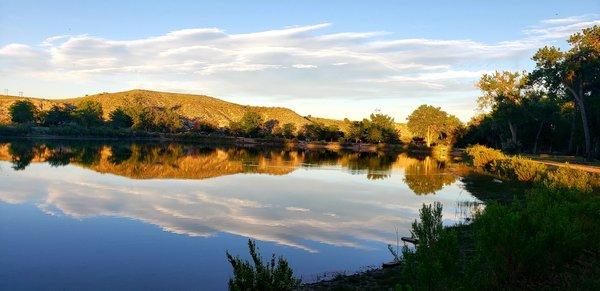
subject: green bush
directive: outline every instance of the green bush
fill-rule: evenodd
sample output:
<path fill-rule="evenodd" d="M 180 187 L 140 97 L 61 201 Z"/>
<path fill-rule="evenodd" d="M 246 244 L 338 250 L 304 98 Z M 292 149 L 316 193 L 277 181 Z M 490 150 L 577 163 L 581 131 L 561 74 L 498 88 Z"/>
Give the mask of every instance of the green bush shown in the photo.
<path fill-rule="evenodd" d="M 228 283 L 230 290 L 292 290 L 297 288 L 300 284 L 300 280 L 294 277 L 293 272 L 288 263 L 284 258 L 280 257 L 276 259 L 274 254 L 270 261 L 265 263 L 258 252 L 255 243 L 249 239 L 248 242 L 249 251 L 252 259 L 252 263 L 237 256 L 235 257 L 228 252 L 226 254 L 228 260 L 233 268 L 233 276 Z"/>
<path fill-rule="evenodd" d="M 472 226 L 474 231 L 475 255 L 470 261 L 470 269 L 466 278 L 472 286 L 478 289 L 489 289 L 522 287 L 535 281 L 553 285 L 557 282 L 545 282 L 544 278 L 553 277 L 555 273 L 564 271 L 567 266 L 587 251 L 598 252 L 597 242 L 600 237 L 600 211 L 600 199 L 596 196 L 589 196 L 576 192 L 562 192 L 541 187 L 531 190 L 524 204 L 516 202 L 510 205 L 500 204 L 489 204 L 483 213 L 476 217 Z"/>
<path fill-rule="evenodd" d="M 12 104 L 9 108 L 9 112 L 12 122 L 21 124 L 32 123 L 36 121 L 37 113 L 38 112 L 37 108 L 31 101 L 25 100 L 18 100 Z"/>
<path fill-rule="evenodd" d="M 543 182 L 548 188 L 555 189 L 574 189 L 585 192 L 590 192 L 594 190 L 594 188 L 599 189 L 600 187 L 600 175 L 591 173 L 581 170 L 574 169 L 569 167 L 561 167 L 556 170 L 548 172 L 544 181 Z"/>
<path fill-rule="evenodd" d="M 543 164 L 533 161 L 529 159 L 516 156 L 508 158 L 492 161 L 490 165 L 490 172 L 491 172 L 505 179 L 521 181 L 522 182 L 531 182 L 540 181 L 547 171 L 547 167 Z"/>
<path fill-rule="evenodd" d="M 449 288 L 450 284 L 455 284 L 454 278 L 457 277 L 461 268 L 459 265 L 459 246 L 458 237 L 455 229 L 442 227 L 442 204 L 436 201 L 433 205 L 423 205 L 420 211 L 420 221 L 413 222 L 411 232 L 412 236 L 419 241 L 414 250 L 412 250 L 405 245 L 403 249 L 403 263 L 402 276 L 404 283 L 417 289 L 430 290 Z"/>
<path fill-rule="evenodd" d="M 496 160 L 507 158 L 501 151 L 494 149 L 489 148 L 481 145 L 475 145 L 466 149 L 466 153 L 468 154 L 472 161 L 473 166 L 479 169 L 489 170 L 492 162 Z"/>

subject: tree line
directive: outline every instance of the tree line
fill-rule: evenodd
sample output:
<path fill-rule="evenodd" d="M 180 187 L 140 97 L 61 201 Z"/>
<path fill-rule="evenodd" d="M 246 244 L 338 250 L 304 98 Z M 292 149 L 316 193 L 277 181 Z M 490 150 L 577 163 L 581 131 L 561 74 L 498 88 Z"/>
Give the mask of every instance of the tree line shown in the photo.
<path fill-rule="evenodd" d="M 291 123 L 282 123 L 274 118 L 266 120 L 257 112 L 249 110 L 238 120 L 230 122 L 229 126 L 221 128 L 200 119 L 187 118 L 178 114 L 177 107 L 170 108 L 148 105 L 141 99 L 136 99 L 128 107 L 119 107 L 109 113 L 107 121 L 103 118 L 104 112 L 101 103 L 91 100 L 85 100 L 76 105 L 67 103 L 53 105 L 49 110 L 41 110 L 28 100 L 19 100 L 13 103 L 8 110 L 13 123 L 47 127 L 75 126 L 82 127 L 108 127 L 118 129 L 129 129 L 137 131 L 171 133 L 191 132 L 208 133 L 256 138 L 280 138 L 313 141 L 400 144 L 400 132 L 395 121 L 391 116 L 380 113 L 374 113 L 360 121 L 345 120 L 336 124 L 327 124 L 310 121 L 301 126 Z M 438 107 L 423 105 L 414 111 L 408 119 L 408 127 L 414 135 L 413 142 L 418 146 L 428 147 L 439 143 L 450 144 L 463 125 L 456 117 L 445 112 Z M 344 130 L 340 130 L 340 125 L 344 126 Z"/>
<path fill-rule="evenodd" d="M 484 74 L 476 85 L 483 93 L 477 100 L 480 108 L 489 111 L 473 118 L 468 124 L 459 141 L 461 146 L 478 143 L 512 152 L 524 151 L 533 153 L 546 152 L 552 153 L 556 152 L 583 155 L 589 159 L 600 156 L 600 89 L 600 26 L 595 26 L 571 35 L 568 39 L 569 49 L 565 51 L 553 46 L 546 46 L 538 50 L 532 57 L 536 67 L 530 72 L 516 72 L 506 71 Z"/>

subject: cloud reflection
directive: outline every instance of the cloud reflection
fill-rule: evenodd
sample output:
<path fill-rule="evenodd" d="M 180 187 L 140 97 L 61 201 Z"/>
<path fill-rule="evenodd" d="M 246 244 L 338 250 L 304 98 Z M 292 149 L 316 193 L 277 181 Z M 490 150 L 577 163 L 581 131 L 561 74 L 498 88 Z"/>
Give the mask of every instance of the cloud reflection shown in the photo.
<path fill-rule="evenodd" d="M 232 171 L 216 162 L 219 158 L 231 162 L 234 152 L 224 150 L 207 152 L 211 165 L 225 171 L 226 175 L 215 175 L 209 179 L 167 179 L 163 176 L 134 179 L 118 170 L 111 174 L 107 169 L 110 149 L 100 148 L 101 157 L 88 165 L 74 163 L 64 167 L 53 167 L 47 163 L 33 163 L 19 171 L 13 170 L 11 162 L 0 162 L 4 182 L 0 186 L 0 200 L 9 203 L 33 203 L 48 214 L 65 215 L 78 219 L 100 216 L 107 216 L 134 219 L 155 225 L 167 231 L 184 235 L 203 237 L 217 236 L 221 233 L 235 234 L 298 248 L 311 252 L 319 252 L 319 244 L 368 249 L 373 243 L 390 244 L 395 240 L 394 228 L 398 227 L 403 234 L 407 234 L 411 223 L 416 217 L 421 204 L 436 201 L 444 203 L 444 217 L 449 221 L 457 220 L 456 210 L 458 201 L 477 201 L 473 197 L 463 191 L 455 180 L 445 181 L 433 195 L 415 195 L 405 182 L 405 172 L 413 165 L 428 162 L 402 155 L 396 157 L 386 170 L 387 179 L 370 180 L 356 175 L 357 163 L 351 162 L 351 154 L 342 155 L 320 166 L 302 167 L 309 159 L 304 152 L 301 159 L 288 159 L 284 172 L 275 166 L 275 175 L 241 174 L 246 173 L 269 173 L 270 165 L 283 159 L 276 155 L 254 157 L 257 166 L 250 171 Z M 180 159 L 203 159 L 208 156 L 197 157 L 182 155 L 172 161 L 172 165 L 181 165 Z M 151 169 L 158 165 L 151 163 L 137 167 Z M 160 164 L 165 165 L 166 157 L 159 156 Z M 436 174 L 444 172 L 438 166 Z M 34 160 L 40 158 L 39 152 Z"/>

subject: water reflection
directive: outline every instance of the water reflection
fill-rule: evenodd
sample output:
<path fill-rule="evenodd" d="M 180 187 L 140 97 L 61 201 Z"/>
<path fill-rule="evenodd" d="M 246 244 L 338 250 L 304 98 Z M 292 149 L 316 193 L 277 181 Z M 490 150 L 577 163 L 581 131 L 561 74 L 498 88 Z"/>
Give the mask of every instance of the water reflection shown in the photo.
<path fill-rule="evenodd" d="M 132 218 L 153 224 L 174 233 L 209 237 L 221 232 L 252 237 L 313 252 L 318 250 L 314 243 L 357 248 L 369 248 L 369 241 L 381 245 L 394 241 L 393 231 L 397 226 L 406 234 L 422 202 L 441 201 L 447 206 L 447 218 L 452 220 L 457 200 L 477 201 L 468 194 L 463 195 L 454 175 L 448 172 L 446 164 L 429 157 L 417 158 L 404 154 L 290 150 L 219 147 L 215 148 L 182 144 L 112 144 L 48 142 L 13 142 L 0 145 L 0 160 L 9 161 L 14 171 L 5 172 L 3 180 L 8 181 L 0 187 L 0 199 L 9 203 L 33 202 L 49 214 L 76 217 L 111 216 Z M 241 173 L 269 174 L 265 175 L 232 175 Z M 419 195 L 439 193 L 427 196 L 431 199 L 424 199 Z M 277 174 L 277 180 L 268 177 Z M 113 175 L 100 175 L 96 173 L 108 173 Z"/>
<path fill-rule="evenodd" d="M 0 160 L 11 161 L 13 170 L 23 170 L 32 162 L 45 162 L 55 167 L 71 164 L 85 167 L 101 173 L 109 173 L 136 179 L 203 179 L 242 173 L 253 173 L 283 175 L 303 167 L 320 167 L 325 166 L 340 167 L 353 174 L 365 175 L 367 179 L 374 180 L 389 178 L 392 170 L 399 169 L 405 171 L 404 182 L 417 194 L 433 194 L 444 186 L 455 183 L 457 176 L 447 171 L 445 162 L 429 157 L 410 156 L 406 154 L 375 152 L 347 152 L 324 150 L 300 150 L 218 147 L 166 143 L 126 144 L 122 143 L 106 144 L 99 144 L 95 142 L 53 142 L 35 143 L 28 140 L 9 143 L 0 144 Z"/>

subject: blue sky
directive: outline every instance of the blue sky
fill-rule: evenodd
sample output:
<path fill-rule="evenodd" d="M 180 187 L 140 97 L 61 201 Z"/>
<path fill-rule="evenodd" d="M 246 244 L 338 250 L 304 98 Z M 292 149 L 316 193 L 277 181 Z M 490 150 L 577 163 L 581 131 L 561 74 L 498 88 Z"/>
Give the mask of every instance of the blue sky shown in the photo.
<path fill-rule="evenodd" d="M 547 44 L 564 45 L 565 36 L 584 27 L 600 23 L 600 1 L 487 1 L 147 1 L 0 1 L 0 87 L 11 92 L 23 91 L 25 95 L 55 98 L 138 88 L 207 94 L 240 103 L 285 106 L 306 114 L 336 117 L 362 118 L 377 108 L 401 121 L 422 102 L 440 106 L 466 120 L 474 114 L 474 101 L 478 93 L 472 85 L 481 73 L 499 69 L 522 70 L 531 68 L 530 56 L 537 47 Z"/>

